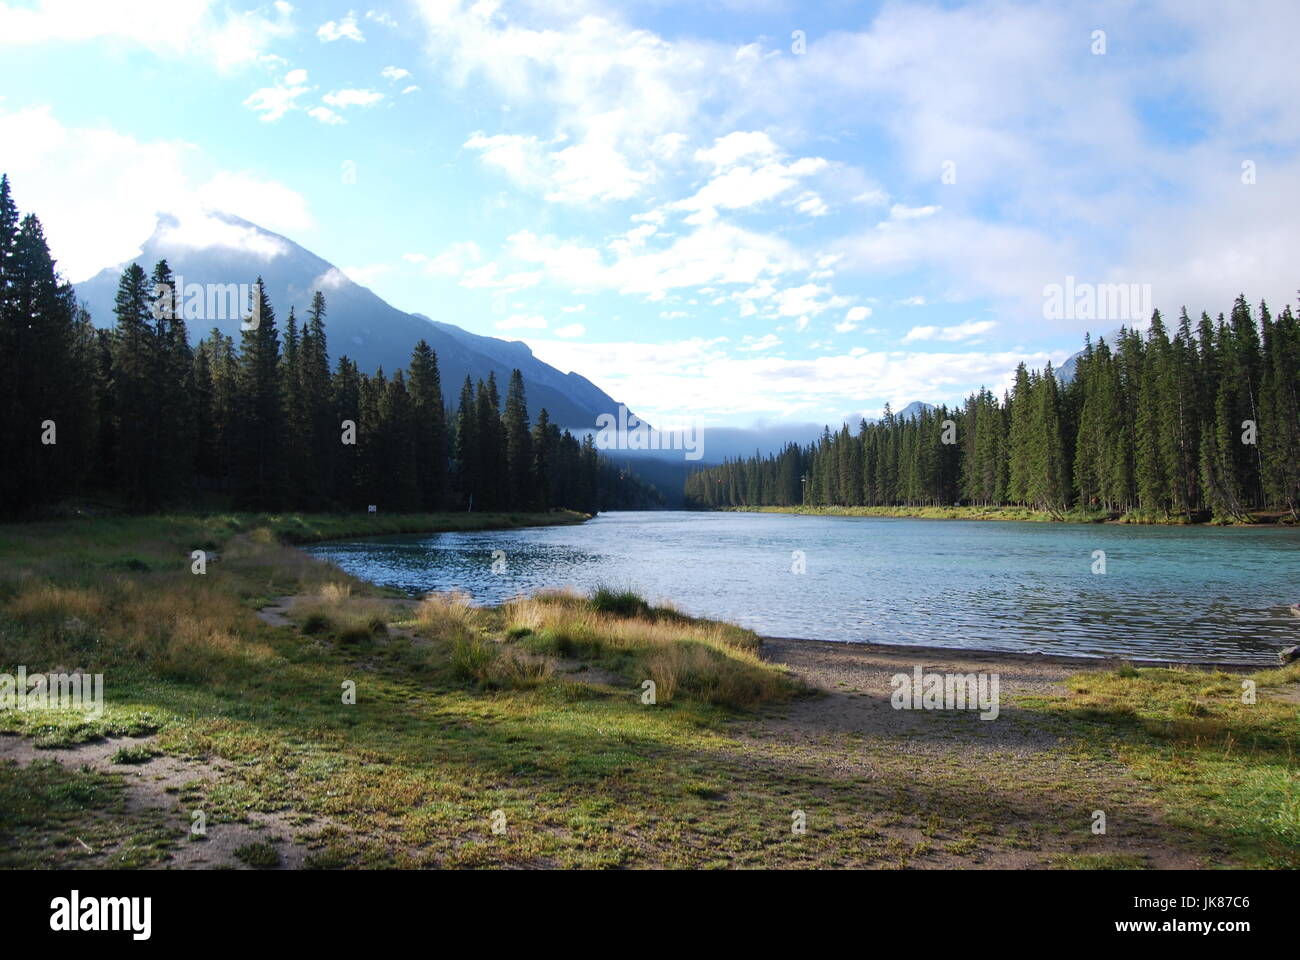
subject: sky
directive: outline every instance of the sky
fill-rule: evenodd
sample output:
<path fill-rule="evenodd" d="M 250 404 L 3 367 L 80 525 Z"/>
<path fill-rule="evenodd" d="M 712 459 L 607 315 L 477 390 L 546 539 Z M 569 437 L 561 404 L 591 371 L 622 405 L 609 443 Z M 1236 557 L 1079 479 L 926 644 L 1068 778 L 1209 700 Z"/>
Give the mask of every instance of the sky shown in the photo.
<path fill-rule="evenodd" d="M 743 426 L 850 420 L 918 400 L 953 404 L 978 387 L 1006 388 L 1017 363 L 1060 365 L 1088 332 L 1106 334 L 1130 317 L 1047 308 L 1049 288 L 1137 285 L 1165 315 L 1226 311 L 1238 292 L 1280 311 L 1300 286 L 1300 108 L 1292 47 L 1300 29 L 1300 3 L 1162 2 L 785 3 L 780 0 L 660 0 L 621 5 L 597 0 L 240 3 L 236 0 L 0 0 L 0 161 L 22 210 L 38 213 L 62 272 L 74 282 L 135 255 L 163 211 L 202 228 L 209 210 L 229 211 L 299 242 L 399 308 L 527 344 L 543 361 L 584 375 L 651 422 Z M 241 242 L 212 230 L 212 242 Z"/>

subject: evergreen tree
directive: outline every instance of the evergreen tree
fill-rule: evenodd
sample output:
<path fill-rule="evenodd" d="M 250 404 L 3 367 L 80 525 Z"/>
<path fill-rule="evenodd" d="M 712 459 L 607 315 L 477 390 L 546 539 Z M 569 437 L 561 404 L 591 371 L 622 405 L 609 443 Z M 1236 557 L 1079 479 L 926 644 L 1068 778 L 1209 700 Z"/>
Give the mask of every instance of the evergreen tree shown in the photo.
<path fill-rule="evenodd" d="M 243 324 L 236 380 L 239 392 L 237 430 L 239 441 L 233 464 L 237 489 L 237 502 L 242 506 L 257 509 L 278 509 L 286 499 L 283 390 L 281 380 L 279 335 L 273 310 L 259 277 L 253 288 L 250 319 Z"/>
<path fill-rule="evenodd" d="M 448 451 L 446 417 L 436 354 L 425 340 L 421 340 L 413 350 L 410 367 L 410 388 L 415 426 L 415 454 L 417 481 L 422 508 L 428 510 L 441 510 L 445 505 L 446 499 Z"/>
<path fill-rule="evenodd" d="M 534 498 L 534 462 L 523 378 L 520 370 L 515 368 L 512 372 L 508 387 L 502 426 L 505 451 L 505 470 L 507 486 L 506 502 L 510 504 L 525 504 Z"/>

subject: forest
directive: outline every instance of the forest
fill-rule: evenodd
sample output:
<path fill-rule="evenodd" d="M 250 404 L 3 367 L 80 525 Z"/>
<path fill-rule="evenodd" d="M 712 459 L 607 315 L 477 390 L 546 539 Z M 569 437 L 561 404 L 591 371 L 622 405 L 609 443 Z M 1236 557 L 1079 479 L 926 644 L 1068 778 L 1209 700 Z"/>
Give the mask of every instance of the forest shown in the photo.
<path fill-rule="evenodd" d="M 687 505 L 699 508 L 753 506 L 919 507 L 959 505 L 1028 507 L 1059 518 L 1069 513 L 1162 522 L 1200 521 L 1243 522 L 1266 510 L 1296 521 L 1300 489 L 1300 421 L 1296 387 L 1300 374 L 1300 326 L 1289 305 L 1275 318 L 1263 302 L 1254 313 L 1244 296 L 1237 296 L 1228 317 L 1202 314 L 1195 325 L 1184 308 L 1172 333 L 1157 309 L 1144 334 L 1122 327 L 1113 345 L 1087 338 L 1073 378 L 1061 378 L 1049 364 L 1041 373 L 1019 365 L 1011 389 L 1000 398 L 985 388 L 969 396 L 960 408 L 925 410 L 917 417 L 899 418 L 887 406 L 880 421 L 830 429 L 809 446 L 789 445 L 777 454 L 730 461 L 691 473 L 686 482 Z"/>
<path fill-rule="evenodd" d="M 195 507 L 261 510 L 365 510 L 370 504 L 385 512 L 464 510 L 486 511 L 572 509 L 584 512 L 662 506 L 660 494 L 598 452 L 589 433 L 580 440 L 551 422 L 544 408 L 530 425 L 522 375 L 514 370 L 502 401 L 494 373 L 474 384 L 467 376 L 453 405 L 444 397 L 436 355 L 426 342 L 415 343 L 407 371 L 364 373 L 344 355 L 330 369 L 324 295 L 317 290 L 301 322 L 291 307 L 282 331 L 259 280 L 253 287 L 252 323 L 242 323 L 239 342 L 215 329 L 193 347 L 165 260 L 148 273 L 136 263 L 124 271 L 117 293 L 112 327 L 98 330 L 53 261 L 38 217 L 19 215 L 7 177 L 0 177 L 0 443 L 5 460 L 0 476 L 0 513 L 11 516 L 39 513 L 67 502 L 105 502 L 137 511 Z"/>

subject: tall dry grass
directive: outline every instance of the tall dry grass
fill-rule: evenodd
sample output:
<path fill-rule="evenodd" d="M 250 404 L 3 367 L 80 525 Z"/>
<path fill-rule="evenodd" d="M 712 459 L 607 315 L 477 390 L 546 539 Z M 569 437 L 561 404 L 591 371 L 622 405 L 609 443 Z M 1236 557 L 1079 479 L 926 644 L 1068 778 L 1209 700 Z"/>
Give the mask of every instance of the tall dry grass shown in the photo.
<path fill-rule="evenodd" d="M 299 597 L 292 604 L 289 615 L 305 634 L 330 633 L 342 643 L 355 643 L 386 632 L 392 612 L 392 606 L 379 599 L 354 596 L 352 583 L 335 580 L 320 584 L 312 594 Z"/>
<path fill-rule="evenodd" d="M 507 632 L 532 652 L 595 661 L 637 682 L 648 678 L 655 682 L 657 702 L 669 702 L 680 693 L 697 700 L 733 708 L 747 708 L 785 701 L 798 690 L 798 684 L 783 668 L 763 661 L 757 654 L 760 642 L 756 634 L 733 625 L 689 617 L 669 608 L 663 609 L 634 601 L 620 590 L 612 603 L 605 597 L 586 598 L 572 592 L 549 592 L 513 599 L 503 609 Z M 634 615 L 610 612 L 610 608 L 644 610 Z"/>

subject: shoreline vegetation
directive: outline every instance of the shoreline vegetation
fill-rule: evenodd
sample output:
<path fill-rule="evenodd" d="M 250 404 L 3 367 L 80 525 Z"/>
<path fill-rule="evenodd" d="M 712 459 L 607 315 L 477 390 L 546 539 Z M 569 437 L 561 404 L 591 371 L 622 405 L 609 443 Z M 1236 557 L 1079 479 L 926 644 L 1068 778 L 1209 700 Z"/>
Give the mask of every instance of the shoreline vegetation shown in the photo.
<path fill-rule="evenodd" d="M 1110 343 L 1085 336 L 1083 350 L 1057 372 L 1049 361 L 1041 371 L 1017 365 L 1013 385 L 1000 398 L 984 387 L 962 402 L 896 415 L 887 404 L 879 421 L 825 425 L 819 439 L 807 444 L 788 443 L 778 452 L 735 458 L 688 474 L 685 487 L 686 504 L 701 508 L 747 505 L 869 507 L 965 504 L 1031 509 L 1062 520 L 1077 511 L 1168 522 L 1213 517 L 1216 522 L 1250 522 L 1252 515 L 1282 513 L 1300 523 L 1300 320 L 1287 305 L 1276 317 L 1262 300 L 1255 309 L 1239 294 L 1227 318 L 1202 312 L 1197 322 L 1183 309 L 1173 325 L 1154 310 L 1142 334 L 1123 325 Z"/>
<path fill-rule="evenodd" d="M 621 585 L 580 596 L 549 591 L 494 607 L 474 607 L 460 594 L 404 599 L 292 547 L 307 540 L 484 523 L 484 515 L 320 517 L 288 514 L 96 518 L 0 525 L 0 673 L 82 671 L 104 676 L 105 710 L 98 718 L 69 710 L 0 710 L 0 867 L 378 868 L 383 867 L 734 867 L 1115 868 L 1300 866 L 1300 732 L 1296 720 L 1300 665 L 1249 673 L 1129 664 L 1029 662 L 1007 655 L 785 641 L 648 603 Z M 991 723 L 970 712 L 890 709 L 890 677 L 919 665 L 928 671 L 1001 674 L 1001 711 Z M 193 550 L 211 552 L 205 575 L 192 573 Z M 1244 703 L 1242 680 L 1255 684 L 1256 703 Z M 1092 831 L 1098 808 L 1107 815 L 1106 833 Z M 204 814 L 205 834 L 191 833 L 195 810 Z"/>
<path fill-rule="evenodd" d="M 1075 523 L 1195 526 L 1258 526 L 1262 525 L 1291 526 L 1296 522 L 1288 511 L 1256 511 L 1241 517 L 1207 517 L 1200 521 L 1181 515 L 1166 516 L 1135 511 L 1120 512 L 1081 509 L 1076 507 L 1058 514 L 1022 506 L 974 506 L 968 505 L 934 506 L 754 506 L 737 505 L 705 508 L 720 512 L 779 513 L 812 516 L 862 517 Z"/>

